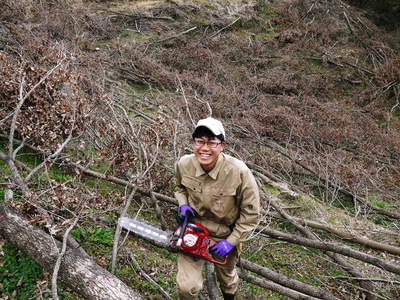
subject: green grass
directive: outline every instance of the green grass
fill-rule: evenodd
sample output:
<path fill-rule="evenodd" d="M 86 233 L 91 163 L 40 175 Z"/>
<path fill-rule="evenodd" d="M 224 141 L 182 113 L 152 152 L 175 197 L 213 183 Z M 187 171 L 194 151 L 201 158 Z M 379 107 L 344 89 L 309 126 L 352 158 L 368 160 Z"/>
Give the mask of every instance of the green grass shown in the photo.
<path fill-rule="evenodd" d="M 373 201 L 372 204 L 377 207 L 383 209 L 384 209 L 388 206 L 384 203 L 379 201 Z"/>
<path fill-rule="evenodd" d="M 99 244 L 108 246 L 112 246 L 113 244 L 114 232 L 111 230 L 107 228 L 99 227 L 78 227 L 78 228 L 72 231 L 71 233 L 74 238 L 79 242 L 87 242 Z"/>
<path fill-rule="evenodd" d="M 379 215 L 372 215 L 368 218 L 372 220 L 372 222 L 378 225 L 384 226 L 387 227 L 392 227 L 394 223 L 394 222 L 387 218 L 383 216 Z"/>
<path fill-rule="evenodd" d="M 18 300 L 24 300 L 29 299 L 35 295 L 37 291 L 36 282 L 44 276 L 44 273 L 40 265 L 31 259 L 25 254 L 17 249 L 14 245 L 7 243 L 0 250 L 4 251 L 4 255 L 0 264 L 0 295 L 1 297 Z M 42 296 L 46 299 L 50 296 L 47 292 Z"/>
<path fill-rule="evenodd" d="M 3 256 L 0 256 L 0 299 L 20 300 L 35 299 L 51 299 L 50 286 L 45 287 L 41 286 L 41 291 L 38 290 L 38 285 L 48 280 L 49 275 L 42 268 L 42 267 L 14 245 L 8 242 L 2 245 L 0 242 L 0 253 L 3 252 Z M 58 295 L 60 299 L 69 300 L 81 300 L 73 292 L 63 288 L 62 284 L 58 282 Z"/>

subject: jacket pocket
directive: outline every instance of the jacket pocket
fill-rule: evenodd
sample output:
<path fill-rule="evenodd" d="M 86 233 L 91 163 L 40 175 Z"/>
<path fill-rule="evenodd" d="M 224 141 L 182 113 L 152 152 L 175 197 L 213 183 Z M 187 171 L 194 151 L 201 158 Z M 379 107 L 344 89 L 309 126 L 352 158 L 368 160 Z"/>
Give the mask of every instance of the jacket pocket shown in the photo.
<path fill-rule="evenodd" d="M 199 180 L 195 178 L 187 176 L 183 176 L 181 183 L 186 189 L 188 194 L 188 203 L 199 215 L 203 215 L 204 213 L 202 207 L 204 206 L 201 204 L 202 192 L 202 182 Z"/>
<path fill-rule="evenodd" d="M 226 225 L 230 225 L 234 222 L 238 209 L 236 205 L 236 191 L 233 189 L 224 189 L 217 193 L 212 196 L 212 212 L 219 218 L 221 222 L 225 223 Z"/>
<path fill-rule="evenodd" d="M 188 189 L 192 190 L 194 192 L 201 193 L 202 191 L 202 182 L 195 178 L 187 176 L 183 176 L 181 183 L 184 186 Z"/>

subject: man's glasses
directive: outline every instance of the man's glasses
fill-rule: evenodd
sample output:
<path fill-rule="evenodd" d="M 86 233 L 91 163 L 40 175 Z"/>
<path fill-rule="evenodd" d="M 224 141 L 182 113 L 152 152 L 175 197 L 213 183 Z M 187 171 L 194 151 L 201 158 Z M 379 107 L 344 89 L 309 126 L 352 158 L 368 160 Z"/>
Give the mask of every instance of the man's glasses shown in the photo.
<path fill-rule="evenodd" d="M 220 144 L 222 144 L 222 142 L 212 141 L 207 141 L 207 142 L 203 140 L 199 140 L 195 139 L 194 142 L 194 146 L 198 148 L 200 148 L 204 146 L 206 143 L 207 145 L 207 146 L 211 148 L 215 148 Z"/>

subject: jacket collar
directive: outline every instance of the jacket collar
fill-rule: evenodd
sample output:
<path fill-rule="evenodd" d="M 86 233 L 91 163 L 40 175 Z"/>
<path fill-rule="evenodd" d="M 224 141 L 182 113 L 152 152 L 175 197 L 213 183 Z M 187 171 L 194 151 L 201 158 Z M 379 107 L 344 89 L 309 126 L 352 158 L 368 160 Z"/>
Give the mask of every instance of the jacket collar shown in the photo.
<path fill-rule="evenodd" d="M 194 156 L 195 163 L 195 167 L 196 171 L 195 176 L 198 177 L 202 176 L 203 175 L 208 174 L 212 179 L 216 180 L 221 169 L 223 165 L 225 159 L 225 155 L 221 152 L 218 157 L 217 162 L 214 168 L 208 173 L 202 168 L 200 164 Z"/>

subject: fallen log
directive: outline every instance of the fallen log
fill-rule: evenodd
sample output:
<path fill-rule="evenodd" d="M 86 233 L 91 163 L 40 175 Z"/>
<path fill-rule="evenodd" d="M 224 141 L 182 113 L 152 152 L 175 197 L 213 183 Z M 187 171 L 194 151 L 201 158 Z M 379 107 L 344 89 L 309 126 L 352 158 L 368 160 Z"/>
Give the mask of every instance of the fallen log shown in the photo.
<path fill-rule="evenodd" d="M 346 256 L 374 265 L 379 268 L 400 275 L 400 265 L 394 262 L 387 261 L 371 255 L 353 249 L 347 246 L 340 245 L 333 243 L 329 242 L 325 242 L 302 237 L 295 235 L 286 233 L 279 231 L 266 227 L 258 227 L 257 230 L 264 233 L 269 236 L 279 240 L 283 240 L 288 242 L 305 246 L 318 249 L 323 250 L 334 252 Z"/>
<path fill-rule="evenodd" d="M 263 266 L 258 265 L 248 260 L 244 259 L 240 259 L 240 261 L 238 264 L 242 269 L 247 270 L 262 276 L 270 282 L 271 281 L 278 285 L 280 285 L 283 287 L 306 295 L 313 296 L 313 299 L 336 300 L 340 300 L 337 297 L 322 289 L 318 287 L 312 286 L 297 280 L 288 277 L 283 274 L 279 273 L 268 268 Z"/>
<path fill-rule="evenodd" d="M 120 300 L 124 299 L 137 300 L 144 298 L 116 277 L 109 272 L 98 265 L 90 258 L 81 254 L 78 249 L 69 248 L 64 255 L 59 270 L 58 277 L 65 286 L 70 288 L 84 299 L 109 300 Z M 50 236 L 41 230 L 29 224 L 26 220 L 13 210 L 3 204 L 0 204 L 0 235 L 8 241 L 14 244 L 43 267 L 43 268 L 52 274 L 61 247 L 61 243 L 55 240 Z"/>
<path fill-rule="evenodd" d="M 299 292 L 278 284 L 272 281 L 271 281 L 261 278 L 254 276 L 242 270 L 238 270 L 238 273 L 239 277 L 251 283 L 279 293 L 288 297 L 292 299 L 305 300 L 318 300 L 322 298 L 316 298 Z"/>

